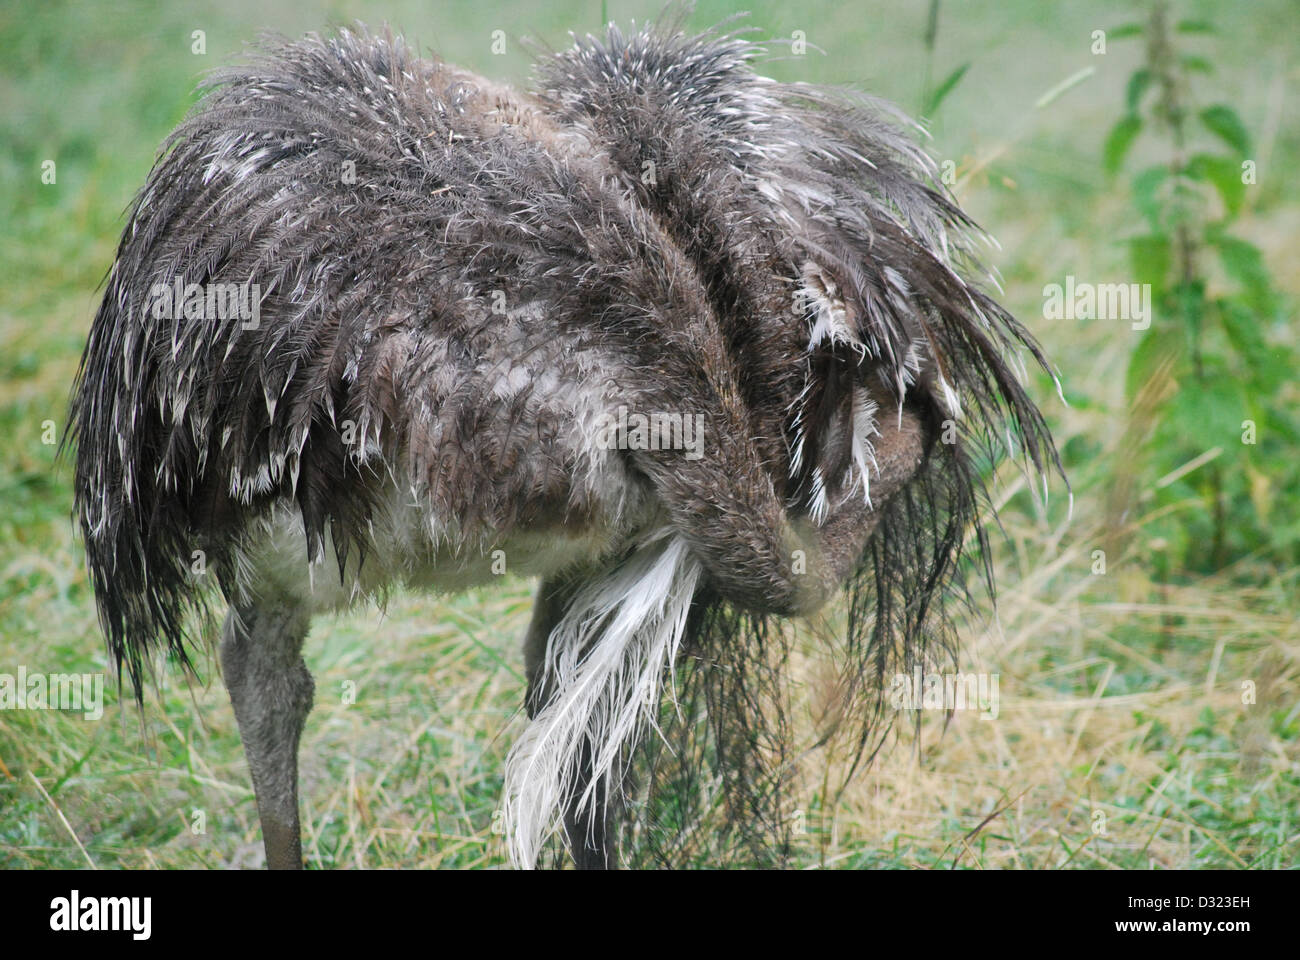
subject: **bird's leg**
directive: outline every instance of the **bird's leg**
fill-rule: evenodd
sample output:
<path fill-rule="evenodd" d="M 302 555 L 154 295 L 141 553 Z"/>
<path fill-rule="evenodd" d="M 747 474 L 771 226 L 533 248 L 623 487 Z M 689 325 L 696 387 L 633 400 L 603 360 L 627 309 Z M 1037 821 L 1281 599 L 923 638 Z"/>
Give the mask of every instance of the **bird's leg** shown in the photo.
<path fill-rule="evenodd" d="M 300 654 L 310 620 L 300 609 L 233 603 L 224 624 L 220 652 L 223 674 L 236 717 L 255 792 L 269 869 L 299 869 L 303 867 L 297 793 L 298 781 L 297 756 L 301 732 L 312 703 L 314 682 Z"/>

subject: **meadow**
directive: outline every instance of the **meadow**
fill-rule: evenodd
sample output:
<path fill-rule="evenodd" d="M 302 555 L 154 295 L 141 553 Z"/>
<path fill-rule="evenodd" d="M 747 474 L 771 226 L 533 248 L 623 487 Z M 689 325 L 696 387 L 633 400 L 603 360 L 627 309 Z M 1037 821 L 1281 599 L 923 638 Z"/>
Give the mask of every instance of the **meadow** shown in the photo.
<path fill-rule="evenodd" d="M 850 85 L 929 116 L 928 150 L 953 173 L 952 190 L 1001 246 L 989 252 L 1011 309 L 1035 333 L 1058 368 L 1062 395 L 1046 375 L 1027 381 L 1054 431 L 1070 482 L 1032 491 L 1013 464 L 990 479 L 1004 527 L 993 539 L 998 605 L 981 595 L 961 619 L 961 670 L 999 676 L 998 712 L 926 710 L 899 720 L 874 762 L 839 793 L 824 788 L 845 766 L 833 743 L 800 752 L 792 866 L 803 868 L 1291 868 L 1300 852 L 1300 395 L 1293 378 L 1300 276 L 1300 118 L 1295 3 L 1176 1 L 1168 12 L 1190 103 L 1231 106 L 1187 131 L 1187 154 L 1227 158 L 1186 163 L 1149 120 L 1161 69 L 1138 31 L 1152 7 L 1134 0 L 1054 5 L 1025 0 L 944 2 L 928 38 L 930 3 L 700 2 L 686 22 L 703 29 L 744 8 L 757 38 L 806 36 L 808 51 L 778 50 L 760 68 L 778 78 Z M 107 705 L 98 722 L 68 711 L 0 709 L 0 867 L 253 868 L 263 859 L 255 803 L 228 699 L 211 655 L 198 652 L 196 677 L 164 669 L 141 714 L 112 678 L 72 517 L 71 463 L 55 457 L 72 381 L 128 206 L 164 137 L 195 101 L 197 80 L 267 28 L 292 36 L 354 19 L 391 26 L 424 49 L 495 79 L 527 79 L 526 35 L 556 47 L 610 19 L 652 18 L 658 2 L 473 3 L 322 0 L 173 4 L 46 2 L 0 6 L 0 634 L 0 670 L 104 674 Z M 301 750 L 304 851 L 311 867 L 495 868 L 506 864 L 499 817 L 503 758 L 524 723 L 521 641 L 530 616 L 532 583 L 512 579 L 452 598 L 396 594 L 382 615 L 370 608 L 316 624 L 306 648 L 318 689 Z M 1125 320 L 1053 316 L 1043 290 L 1067 280 L 1154 284 L 1150 331 Z M 1165 166 L 1207 187 L 1207 214 L 1193 221 L 1177 195 L 1161 194 L 1145 171 Z M 1171 280 L 1160 237 L 1183 239 L 1196 227 L 1195 277 Z M 817 701 L 816 623 L 792 666 L 809 702 Z"/>

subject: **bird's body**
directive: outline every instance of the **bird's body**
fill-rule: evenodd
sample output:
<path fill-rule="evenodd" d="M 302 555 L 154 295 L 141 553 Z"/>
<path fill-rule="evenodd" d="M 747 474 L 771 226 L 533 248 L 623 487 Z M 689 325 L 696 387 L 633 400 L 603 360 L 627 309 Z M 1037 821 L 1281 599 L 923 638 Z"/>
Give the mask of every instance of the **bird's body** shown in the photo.
<path fill-rule="evenodd" d="M 869 104 L 808 86 L 775 84 L 750 69 L 759 49 L 736 38 L 649 30 L 582 42 L 542 62 L 532 90 L 519 93 L 360 31 L 283 45 L 223 75 L 171 139 L 134 207 L 86 352 L 75 402 L 78 507 L 109 645 L 138 681 L 154 640 L 182 651 L 187 614 L 211 593 L 195 573 L 199 555 L 232 606 L 221 656 L 249 755 L 271 861 L 287 866 L 296 848 L 296 795 L 285 779 L 312 689 L 298 652 L 312 615 L 382 594 L 394 583 L 451 592 L 506 572 L 544 578 L 528 646 L 532 722 L 506 777 L 515 859 L 530 864 L 558 815 L 603 809 L 683 641 L 710 603 L 770 616 L 812 612 L 867 562 L 887 595 L 917 576 L 927 601 L 950 570 L 975 494 L 965 448 L 937 440 L 946 421 L 983 431 L 1008 418 L 1037 464 L 1051 441 L 1001 356 L 1028 337 L 967 275 L 966 220 L 931 180 L 926 158 Z M 215 317 L 179 291 L 242 284 L 258 314 Z M 925 613 L 877 608 L 878 634 L 922 629 Z M 593 828 L 587 838 L 596 861 L 611 856 Z M 648 421 L 674 428 L 649 439 L 634 425 Z M 159 290 L 178 291 L 175 310 L 157 309 Z M 916 542 L 894 542 L 911 523 Z"/>

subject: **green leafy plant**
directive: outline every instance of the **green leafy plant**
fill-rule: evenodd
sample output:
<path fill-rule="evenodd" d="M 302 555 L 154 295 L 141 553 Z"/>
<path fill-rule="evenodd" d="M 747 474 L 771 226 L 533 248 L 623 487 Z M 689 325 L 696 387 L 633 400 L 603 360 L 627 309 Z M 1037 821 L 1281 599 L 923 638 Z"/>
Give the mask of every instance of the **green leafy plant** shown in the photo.
<path fill-rule="evenodd" d="M 1137 282 L 1151 286 L 1152 322 L 1131 354 L 1125 389 L 1130 406 L 1129 447 L 1141 447 L 1145 457 L 1131 459 L 1112 506 L 1116 513 L 1130 513 L 1135 497 L 1155 500 L 1146 528 L 1156 549 L 1155 573 L 1163 578 L 1180 571 L 1214 571 L 1253 552 L 1294 558 L 1300 538 L 1300 459 L 1294 454 L 1300 442 L 1293 382 L 1296 356 L 1286 341 L 1286 306 L 1275 289 L 1258 248 L 1230 231 L 1242 214 L 1257 175 L 1251 135 L 1234 108 L 1224 102 L 1197 108 L 1192 88 L 1214 72 L 1208 58 L 1182 50 L 1176 41 L 1214 31 L 1205 21 L 1171 22 L 1165 2 L 1156 2 L 1146 24 L 1128 24 L 1107 33 L 1110 38 L 1143 37 L 1146 57 L 1127 82 L 1124 111 L 1103 145 L 1103 162 L 1110 175 L 1118 174 L 1134 145 L 1144 135 L 1159 143 L 1165 160 L 1138 170 L 1131 178 L 1132 196 L 1143 230 L 1126 241 Z M 1152 477 L 1143 491 L 1134 471 L 1149 468 Z"/>

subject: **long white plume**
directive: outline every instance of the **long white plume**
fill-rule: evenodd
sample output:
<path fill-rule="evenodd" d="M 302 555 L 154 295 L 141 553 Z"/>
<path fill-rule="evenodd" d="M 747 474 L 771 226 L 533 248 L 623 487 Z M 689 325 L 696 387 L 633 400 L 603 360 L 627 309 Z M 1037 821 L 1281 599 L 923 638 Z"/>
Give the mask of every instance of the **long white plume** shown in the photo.
<path fill-rule="evenodd" d="M 654 726 L 666 668 L 671 669 L 681 641 L 689 608 L 702 569 L 682 538 L 663 529 L 652 536 L 615 570 L 581 590 L 548 640 L 545 664 L 553 696 L 511 750 L 506 766 L 504 811 L 511 859 L 519 867 L 532 868 L 547 837 L 562 828 L 564 802 L 573 789 L 585 740 L 590 744 L 592 778 L 579 798 L 579 810 L 585 815 L 595 814 L 593 802 L 602 783 L 611 793 L 621 786 L 626 758 L 647 726 Z"/>

